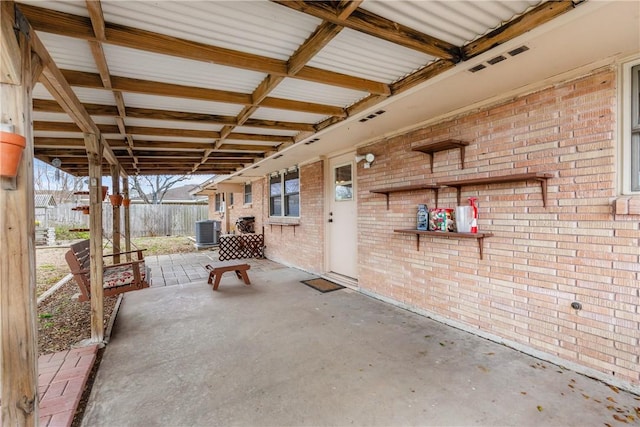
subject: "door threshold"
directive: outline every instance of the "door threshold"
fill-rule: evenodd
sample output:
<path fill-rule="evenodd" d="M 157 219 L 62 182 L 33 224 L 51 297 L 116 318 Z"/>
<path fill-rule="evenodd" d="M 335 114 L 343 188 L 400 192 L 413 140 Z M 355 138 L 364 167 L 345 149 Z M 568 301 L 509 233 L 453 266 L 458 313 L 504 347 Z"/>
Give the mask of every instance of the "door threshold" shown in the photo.
<path fill-rule="evenodd" d="M 324 278 L 332 281 L 338 284 L 354 290 L 359 290 L 358 280 L 354 278 L 346 276 L 333 272 L 329 272 L 321 276 Z"/>

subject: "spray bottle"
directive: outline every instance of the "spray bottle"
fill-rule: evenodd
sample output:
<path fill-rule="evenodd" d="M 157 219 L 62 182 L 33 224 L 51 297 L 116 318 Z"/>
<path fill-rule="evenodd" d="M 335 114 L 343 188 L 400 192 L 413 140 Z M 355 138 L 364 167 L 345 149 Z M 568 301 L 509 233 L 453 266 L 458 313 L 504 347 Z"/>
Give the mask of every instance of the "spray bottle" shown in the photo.
<path fill-rule="evenodd" d="M 473 216 L 471 224 L 470 232 L 473 233 L 477 233 L 478 231 L 477 221 L 478 217 L 478 209 L 476 201 L 477 201 L 477 198 L 473 197 L 471 197 L 468 199 L 473 212 Z"/>

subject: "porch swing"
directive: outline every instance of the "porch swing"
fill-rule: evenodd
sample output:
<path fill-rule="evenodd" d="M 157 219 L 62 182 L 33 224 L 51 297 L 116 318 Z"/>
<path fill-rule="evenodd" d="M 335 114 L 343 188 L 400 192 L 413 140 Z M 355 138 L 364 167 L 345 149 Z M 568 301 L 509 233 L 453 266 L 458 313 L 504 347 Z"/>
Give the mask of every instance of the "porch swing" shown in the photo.
<path fill-rule="evenodd" d="M 106 297 L 149 287 L 151 280 L 150 268 L 145 265 L 143 253 L 146 249 L 140 249 L 136 247 L 136 250 L 106 254 L 102 258 L 111 258 L 112 264 L 104 265 L 103 270 L 103 295 Z M 89 301 L 91 296 L 90 269 L 90 240 L 86 239 L 71 245 L 65 256 L 66 261 L 80 290 L 80 295 L 78 299 L 80 302 Z M 132 254 L 136 254 L 137 259 L 115 263 L 116 256 L 125 256 L 130 259 Z M 108 237 L 105 246 L 109 243 Z"/>

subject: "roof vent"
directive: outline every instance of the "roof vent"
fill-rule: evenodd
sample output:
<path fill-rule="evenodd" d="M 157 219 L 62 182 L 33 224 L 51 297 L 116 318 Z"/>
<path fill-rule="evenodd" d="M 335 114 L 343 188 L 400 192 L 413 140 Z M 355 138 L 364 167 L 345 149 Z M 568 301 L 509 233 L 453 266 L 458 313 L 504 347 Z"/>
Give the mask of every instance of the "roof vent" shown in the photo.
<path fill-rule="evenodd" d="M 309 145 L 314 143 L 320 140 L 318 139 L 320 138 L 314 138 L 304 143 L 305 145 Z"/>
<path fill-rule="evenodd" d="M 256 165 L 252 167 L 252 169 L 256 169 L 260 167 L 260 165 Z"/>
<path fill-rule="evenodd" d="M 360 119 L 359 122 L 365 122 L 369 120 L 373 119 L 385 113 L 387 111 L 383 110 L 379 110 L 369 115 L 364 118 Z"/>
<path fill-rule="evenodd" d="M 282 155 L 284 154 L 279 154 L 275 156 L 274 155 L 273 159 L 278 159 L 284 156 Z"/>
<path fill-rule="evenodd" d="M 530 49 L 526 46 L 524 45 L 522 46 L 521 46 L 508 52 L 509 55 L 513 57 Z"/>
<path fill-rule="evenodd" d="M 484 63 L 479 64 L 469 69 L 468 71 L 474 73 L 486 69 L 488 65 L 494 65 L 499 63 L 509 58 L 503 55 L 500 55 L 488 60 Z M 529 50 L 527 46 L 523 45 L 519 47 L 507 52 L 510 57 L 513 57 Z"/>
<path fill-rule="evenodd" d="M 494 65 L 507 59 L 507 58 L 501 55 L 498 56 L 493 58 L 487 61 L 488 64 L 493 65 Z"/>

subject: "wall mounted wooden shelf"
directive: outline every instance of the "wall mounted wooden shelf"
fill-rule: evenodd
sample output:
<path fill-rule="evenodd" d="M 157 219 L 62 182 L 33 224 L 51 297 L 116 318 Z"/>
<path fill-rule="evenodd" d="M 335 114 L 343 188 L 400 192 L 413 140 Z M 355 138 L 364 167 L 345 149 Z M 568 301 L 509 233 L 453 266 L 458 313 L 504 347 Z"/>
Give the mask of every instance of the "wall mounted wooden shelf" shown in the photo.
<path fill-rule="evenodd" d="M 272 231 L 273 226 L 280 226 L 281 234 L 282 234 L 283 227 L 293 227 L 293 233 L 295 236 L 295 228 L 301 224 L 298 222 L 268 222 L 268 225 L 270 225 L 270 231 Z"/>
<path fill-rule="evenodd" d="M 397 229 L 393 231 L 397 233 L 408 234 L 412 234 L 416 235 L 417 239 L 417 249 L 419 252 L 420 246 L 420 235 L 426 235 L 435 237 L 446 238 L 457 238 L 476 239 L 478 242 L 480 259 L 483 259 L 483 242 L 484 238 L 493 236 L 493 233 L 465 233 L 449 232 L 429 231 L 425 231 L 414 229 Z"/>
<path fill-rule="evenodd" d="M 435 191 L 435 205 L 437 208 L 438 202 L 438 191 L 441 186 L 436 184 L 419 184 L 417 185 L 403 186 L 399 187 L 383 188 L 378 189 L 370 190 L 371 193 L 380 194 L 384 194 L 386 197 L 386 201 L 387 211 L 389 208 L 389 193 L 404 192 L 423 190 L 431 190 Z"/>
<path fill-rule="evenodd" d="M 459 148 L 460 153 L 461 165 L 461 169 L 464 169 L 465 149 L 469 142 L 459 140 L 451 139 L 446 140 L 438 141 L 431 142 L 424 144 L 419 145 L 412 148 L 413 151 L 419 151 L 429 155 L 430 157 L 430 162 L 431 172 L 433 172 L 434 153 L 451 149 Z"/>
<path fill-rule="evenodd" d="M 526 173 L 524 174 L 518 174 L 481 178 L 442 182 L 438 182 L 439 186 L 455 187 L 457 190 L 457 202 L 459 206 L 461 202 L 460 197 L 461 187 L 465 186 L 494 184 L 530 181 L 539 181 L 541 186 L 543 205 L 546 208 L 547 200 L 547 180 L 555 176 L 550 173 Z"/>

